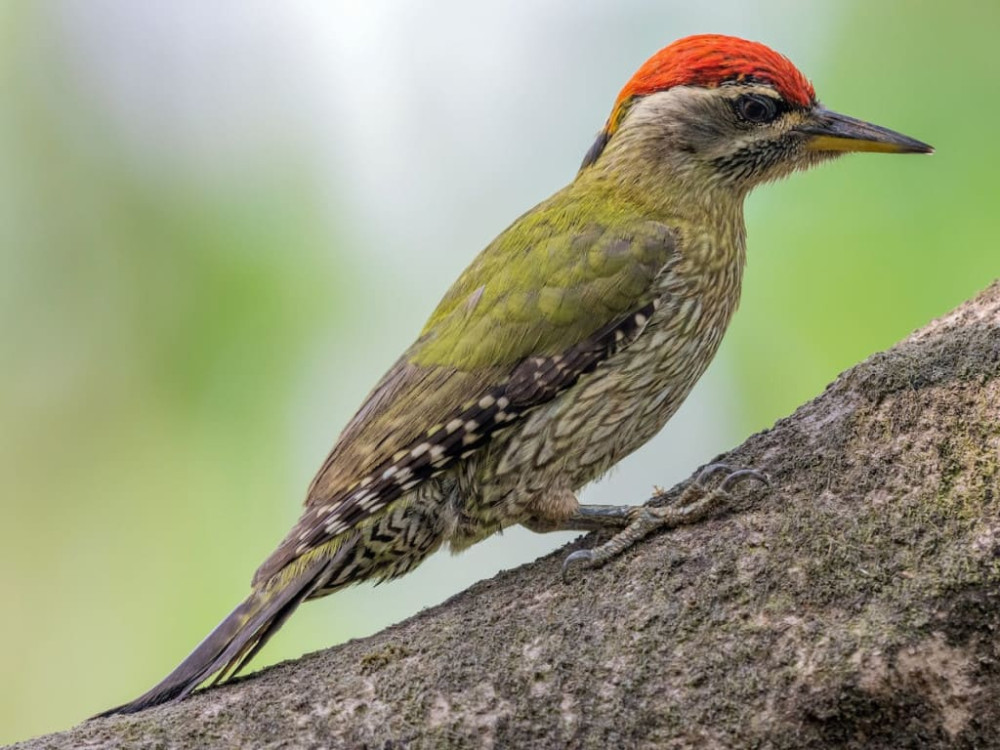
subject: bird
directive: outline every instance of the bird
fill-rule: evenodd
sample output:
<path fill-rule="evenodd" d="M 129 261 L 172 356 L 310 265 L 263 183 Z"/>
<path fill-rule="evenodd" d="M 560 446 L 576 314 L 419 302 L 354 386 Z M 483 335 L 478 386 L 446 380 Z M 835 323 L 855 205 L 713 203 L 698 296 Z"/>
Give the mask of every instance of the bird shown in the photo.
<path fill-rule="evenodd" d="M 378 382 L 341 433 L 309 487 L 301 517 L 252 578 L 250 594 L 165 678 L 142 696 L 99 715 L 130 713 L 186 697 L 208 680 L 223 681 L 245 667 L 300 604 L 362 581 L 385 581 L 406 574 L 442 546 L 457 552 L 516 523 L 535 531 L 612 529 L 610 541 L 568 555 L 567 564 L 598 566 L 655 530 L 693 522 L 727 502 L 736 483 L 768 479 L 760 469 L 709 465 L 685 489 L 678 502 L 665 507 L 580 505 L 577 492 L 659 433 L 712 361 L 739 301 L 747 249 L 743 202 L 753 188 L 850 152 L 932 153 L 931 146 L 897 132 L 828 110 L 818 101 L 813 86 L 788 58 L 759 42 L 717 34 L 700 34 L 676 40 L 650 57 L 625 84 L 571 183 L 519 217 L 484 249 L 449 288 L 413 343 Z"/>

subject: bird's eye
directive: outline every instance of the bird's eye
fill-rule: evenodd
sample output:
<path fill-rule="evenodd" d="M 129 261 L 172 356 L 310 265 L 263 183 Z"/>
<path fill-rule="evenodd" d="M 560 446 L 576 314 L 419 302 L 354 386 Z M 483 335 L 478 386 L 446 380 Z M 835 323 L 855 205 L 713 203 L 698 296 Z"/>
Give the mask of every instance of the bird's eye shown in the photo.
<path fill-rule="evenodd" d="M 747 94 L 738 98 L 736 102 L 737 112 L 742 119 L 754 123 L 761 124 L 773 121 L 778 113 L 778 107 L 772 98 L 759 95 Z"/>

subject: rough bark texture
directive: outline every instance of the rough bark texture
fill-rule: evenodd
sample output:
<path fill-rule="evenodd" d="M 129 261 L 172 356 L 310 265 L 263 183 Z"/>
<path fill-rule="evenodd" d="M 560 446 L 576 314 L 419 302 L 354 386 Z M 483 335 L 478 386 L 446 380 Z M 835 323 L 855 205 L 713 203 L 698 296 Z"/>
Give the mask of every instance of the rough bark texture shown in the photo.
<path fill-rule="evenodd" d="M 742 489 L 734 512 L 650 538 L 600 570 L 575 573 L 567 585 L 558 576 L 565 550 L 475 586 L 445 603 L 371 637 L 316 653 L 178 703 L 129 717 L 90 721 L 67 732 L 19 744 L 19 748 L 118 747 L 356 747 L 361 748 L 1000 747 L 1000 282 L 976 299 L 840 376 L 821 396 L 718 461 L 767 469 L 775 483 L 773 492 Z"/>

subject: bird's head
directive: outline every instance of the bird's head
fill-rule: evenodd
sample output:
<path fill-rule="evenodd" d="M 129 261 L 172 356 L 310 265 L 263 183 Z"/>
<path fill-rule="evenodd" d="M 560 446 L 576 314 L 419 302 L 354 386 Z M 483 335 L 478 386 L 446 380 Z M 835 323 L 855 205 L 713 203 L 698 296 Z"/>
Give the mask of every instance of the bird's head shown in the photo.
<path fill-rule="evenodd" d="M 932 147 L 894 131 L 827 110 L 817 100 L 812 84 L 786 57 L 759 43 L 722 35 L 697 35 L 678 40 L 653 55 L 622 89 L 604 129 L 583 161 L 582 171 L 606 161 L 642 164 L 745 194 L 751 187 L 848 152 L 931 153 Z"/>

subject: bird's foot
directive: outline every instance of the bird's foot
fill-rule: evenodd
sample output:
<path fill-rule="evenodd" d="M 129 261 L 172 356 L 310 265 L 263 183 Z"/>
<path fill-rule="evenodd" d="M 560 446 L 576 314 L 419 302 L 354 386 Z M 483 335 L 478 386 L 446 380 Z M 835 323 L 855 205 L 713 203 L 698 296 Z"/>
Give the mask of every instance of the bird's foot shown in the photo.
<path fill-rule="evenodd" d="M 564 580 L 571 566 L 576 562 L 587 568 L 599 566 L 655 531 L 696 523 L 704 519 L 720 508 L 725 507 L 732 501 L 731 490 L 744 481 L 755 480 L 770 488 L 770 480 L 763 472 L 753 469 L 737 469 L 725 464 L 710 464 L 704 468 L 671 505 L 659 506 L 648 505 L 629 507 L 600 506 L 602 515 L 607 512 L 607 525 L 620 524 L 623 516 L 628 519 L 625 528 L 603 544 L 595 548 L 574 551 L 564 559 L 562 569 Z M 710 480 L 721 473 L 725 475 L 718 485 L 712 487 Z M 662 493 L 653 497 L 654 501 L 662 497 Z M 588 506 L 581 506 L 582 512 Z M 613 508 L 615 513 L 608 512 Z"/>

